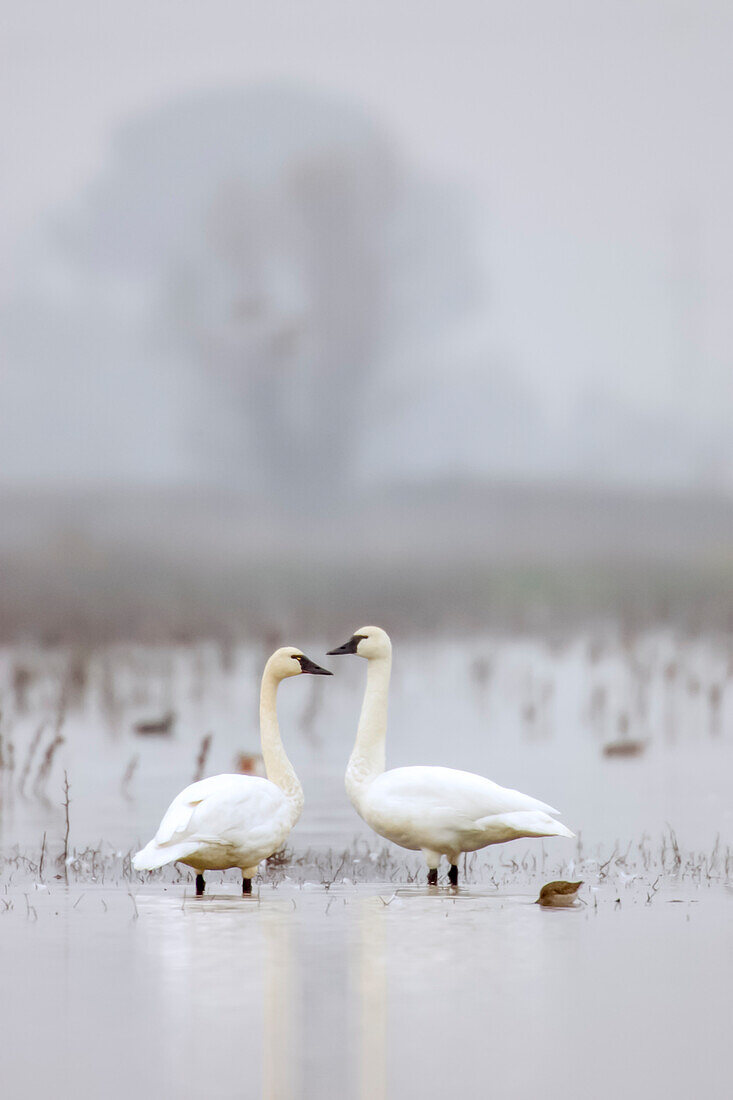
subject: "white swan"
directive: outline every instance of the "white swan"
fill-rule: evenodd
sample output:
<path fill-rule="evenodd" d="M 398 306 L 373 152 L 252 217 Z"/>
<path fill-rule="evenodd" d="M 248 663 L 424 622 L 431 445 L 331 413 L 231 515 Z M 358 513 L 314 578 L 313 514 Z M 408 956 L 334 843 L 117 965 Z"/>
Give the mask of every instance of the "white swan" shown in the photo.
<path fill-rule="evenodd" d="M 277 649 L 267 662 L 262 678 L 260 700 L 260 734 L 267 779 L 250 775 L 224 774 L 206 778 L 187 787 L 174 799 L 165 814 L 154 838 L 132 860 L 136 870 L 152 870 L 177 860 L 196 869 L 196 894 L 204 893 L 204 870 L 238 867 L 242 869 L 244 894 L 251 894 L 251 882 L 261 861 L 280 849 L 300 816 L 304 801 L 302 788 L 282 745 L 276 710 L 277 689 L 281 680 L 303 673 L 332 675 L 291 646 Z"/>
<path fill-rule="evenodd" d="M 530 796 L 502 787 L 481 776 L 444 767 L 412 766 L 385 771 L 385 745 L 392 646 L 386 631 L 370 625 L 357 631 L 345 645 L 331 651 L 328 655 L 355 654 L 368 660 L 367 683 L 354 747 L 347 767 L 345 783 L 348 796 L 360 816 L 380 835 L 409 850 L 421 850 L 428 865 L 428 884 L 435 885 L 442 854 L 450 860 L 449 883 L 457 885 L 459 854 L 522 837 L 575 836 L 570 830 L 550 816 L 559 812 Z"/>

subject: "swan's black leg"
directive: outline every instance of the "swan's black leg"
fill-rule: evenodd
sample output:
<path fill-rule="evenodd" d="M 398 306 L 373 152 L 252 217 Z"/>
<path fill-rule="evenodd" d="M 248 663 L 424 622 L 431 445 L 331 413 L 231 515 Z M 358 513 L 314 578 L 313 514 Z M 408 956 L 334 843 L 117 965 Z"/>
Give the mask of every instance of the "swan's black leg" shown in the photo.
<path fill-rule="evenodd" d="M 428 885 L 433 886 L 437 886 L 438 880 L 438 869 L 429 869 L 428 874 Z"/>
<path fill-rule="evenodd" d="M 251 895 L 252 891 L 252 880 L 243 876 L 243 880 L 242 891 L 243 895 Z"/>
<path fill-rule="evenodd" d="M 449 871 L 449 884 L 452 886 L 457 886 L 458 882 L 458 866 L 451 864 Z"/>
<path fill-rule="evenodd" d="M 205 882 L 203 874 L 196 874 L 196 896 L 203 896 L 205 889 Z"/>

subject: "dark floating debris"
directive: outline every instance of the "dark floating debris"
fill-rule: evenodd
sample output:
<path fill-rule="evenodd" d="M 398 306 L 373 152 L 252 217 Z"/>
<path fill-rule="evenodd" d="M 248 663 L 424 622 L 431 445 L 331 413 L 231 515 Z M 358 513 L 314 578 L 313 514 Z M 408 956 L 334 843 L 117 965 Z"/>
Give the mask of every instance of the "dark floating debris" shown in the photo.
<path fill-rule="evenodd" d="M 171 736 L 175 720 L 175 715 L 173 711 L 169 711 L 158 719 L 146 720 L 140 721 L 134 724 L 134 730 L 137 735 L 144 736 Z"/>
<path fill-rule="evenodd" d="M 634 757 L 642 755 L 646 747 L 646 741 L 629 737 L 630 725 L 630 720 L 628 712 L 624 710 L 619 713 L 617 720 L 617 736 L 615 740 L 606 743 L 603 747 L 603 755 L 610 757 Z"/>
<path fill-rule="evenodd" d="M 603 754 L 608 757 L 637 757 L 643 754 L 646 748 L 646 742 L 641 740 L 636 740 L 628 738 L 623 738 L 609 743 L 603 746 Z"/>

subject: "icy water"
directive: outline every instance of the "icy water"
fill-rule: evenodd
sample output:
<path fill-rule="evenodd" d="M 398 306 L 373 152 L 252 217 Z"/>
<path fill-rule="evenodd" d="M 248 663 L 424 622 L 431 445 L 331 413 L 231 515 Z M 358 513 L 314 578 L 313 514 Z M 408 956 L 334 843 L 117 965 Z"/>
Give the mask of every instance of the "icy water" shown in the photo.
<path fill-rule="evenodd" d="M 1 1096 L 281 1098 L 509 1097 L 513 1098 L 724 1097 L 730 1096 L 730 1021 L 733 1011 L 733 661 L 726 637 L 683 638 L 661 630 L 632 638 L 586 633 L 567 640 L 478 638 L 397 643 L 388 738 L 388 764 L 442 763 L 482 772 L 556 804 L 579 839 L 514 842 L 478 853 L 462 866 L 459 891 L 426 888 L 421 863 L 372 836 L 347 802 L 342 782 L 363 692 L 365 667 L 357 658 L 323 658 L 343 638 L 299 640 L 307 654 L 334 669 L 334 678 L 294 678 L 279 693 L 282 735 L 306 790 L 306 808 L 284 859 L 265 868 L 252 898 L 241 898 L 234 873 L 208 875 L 206 897 L 194 898 L 187 868 L 168 868 L 158 877 L 130 872 L 128 852 L 152 835 L 170 798 L 196 775 L 231 770 L 238 753 L 257 751 L 257 687 L 268 646 L 118 647 L 85 653 L 27 648 L 0 652 L 0 973 Z M 532 904 L 544 881 L 582 877 L 582 906 L 556 912 Z M 170 735 L 138 734 L 135 725 L 173 714 Z M 64 864 L 63 772 L 70 781 L 68 863 Z M 609 756 L 603 750 L 620 740 L 638 744 L 636 756 Z"/>
<path fill-rule="evenodd" d="M 709 1100 L 730 1096 L 730 1022 L 733 1011 L 733 895 L 720 886 L 667 885 L 648 901 L 646 885 L 609 883 L 583 892 L 588 904 L 573 910 L 544 910 L 532 903 L 536 890 L 443 889 L 303 886 L 264 887 L 251 900 L 235 895 L 233 885 L 197 900 L 180 887 L 136 889 L 52 886 L 47 889 L 10 889 L 0 896 L 0 948 L 2 972 L 2 1097 L 75 1097 L 358 1098 L 471 1096 L 542 1097 L 705 1097 Z"/>

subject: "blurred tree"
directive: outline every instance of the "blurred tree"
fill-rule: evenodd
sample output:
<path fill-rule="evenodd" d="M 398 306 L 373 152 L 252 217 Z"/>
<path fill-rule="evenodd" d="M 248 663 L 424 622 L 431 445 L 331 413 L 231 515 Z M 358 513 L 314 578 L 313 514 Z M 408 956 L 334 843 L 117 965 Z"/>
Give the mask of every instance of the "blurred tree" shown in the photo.
<path fill-rule="evenodd" d="M 376 124 L 362 111 L 301 88 L 262 88 L 189 97 L 129 123 L 120 134 L 105 173 L 62 231 L 67 247 L 99 273 L 105 270 L 151 291 L 148 332 L 170 355 L 192 362 L 204 381 L 197 410 L 198 443 L 208 469 L 230 486 L 258 488 L 290 505 L 309 507 L 343 496 L 354 479 L 366 435 L 379 432 L 381 410 L 370 406 L 372 379 L 379 362 L 418 336 L 422 344 L 472 304 L 477 279 L 467 228 L 454 196 L 414 176 Z"/>

